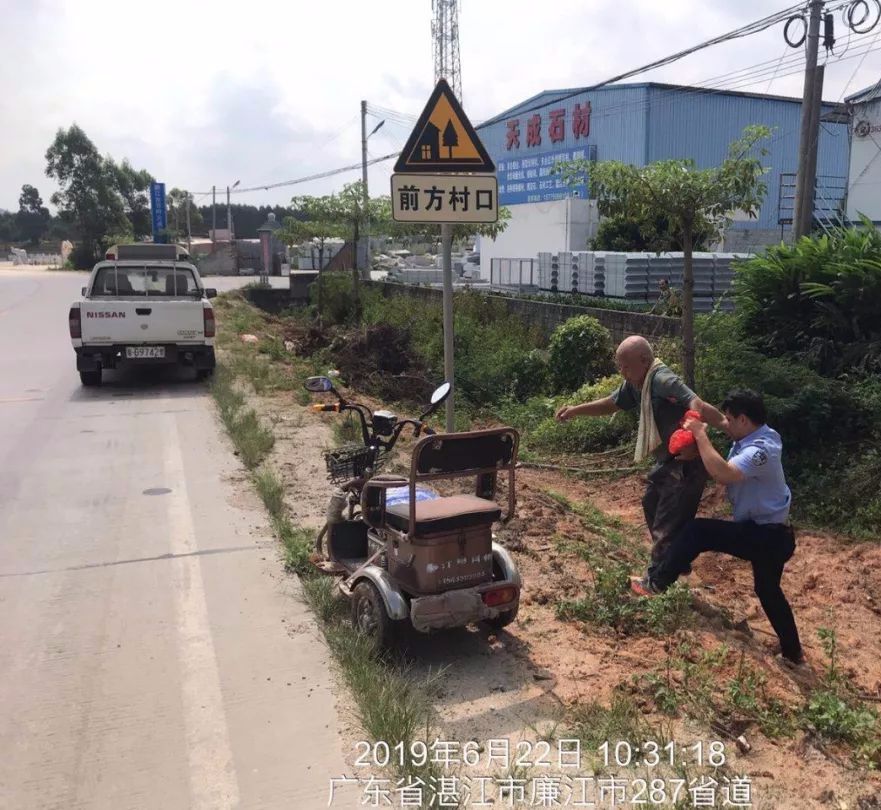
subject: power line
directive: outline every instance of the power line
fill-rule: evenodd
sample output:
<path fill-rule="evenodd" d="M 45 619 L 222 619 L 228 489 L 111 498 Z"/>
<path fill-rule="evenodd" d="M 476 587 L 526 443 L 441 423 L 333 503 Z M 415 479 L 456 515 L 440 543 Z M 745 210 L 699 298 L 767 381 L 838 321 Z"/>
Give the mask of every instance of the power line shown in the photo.
<path fill-rule="evenodd" d="M 796 55 L 768 60 L 708 79 L 702 86 L 680 87 L 670 84 L 671 88 L 683 91 L 674 100 L 662 98 L 651 101 L 641 100 L 614 105 L 593 113 L 592 118 L 604 118 L 630 111 L 639 111 L 680 101 L 684 95 L 706 94 L 730 92 L 756 83 L 771 75 L 768 87 L 776 80 L 800 73 L 802 69 L 803 54 Z M 709 47 L 766 30 L 801 9 L 799 5 L 789 7 L 740 28 L 664 58 L 596 84 L 576 89 L 517 112 L 520 116 L 538 110 L 576 96 L 669 64 Z M 321 179 L 361 168 L 359 163 L 291 180 L 232 190 L 232 195 L 284 187 Z M 374 116 L 387 119 L 390 123 L 409 128 L 417 118 L 413 115 L 370 103 L 367 110 Z M 870 46 L 851 54 L 852 41 L 836 62 L 863 57 L 850 81 L 854 78 L 867 54 L 880 48 Z M 369 166 L 398 157 L 398 152 L 368 160 Z M 476 126 L 485 126 L 502 120 L 507 113 L 501 113 Z M 852 5 L 852 0 L 846 0 L 829 11 L 845 10 Z M 867 34 L 858 34 L 853 40 L 869 39 Z M 210 192 L 194 192 L 199 196 L 211 195 Z"/>
<path fill-rule="evenodd" d="M 619 74 L 601 82 L 572 91 L 556 99 L 555 104 L 573 97 L 640 74 L 652 70 L 665 66 L 706 48 L 761 32 L 785 20 L 800 9 L 801 5 L 788 7 L 747 25 L 703 42 L 684 50 L 629 71 Z M 522 115 L 543 108 L 548 103 L 542 103 L 518 112 Z M 499 115 L 486 121 L 484 125 L 497 122 L 503 116 Z"/>
<path fill-rule="evenodd" d="M 769 79 L 765 94 L 766 96 L 774 81 L 801 73 L 804 65 L 804 55 L 800 52 L 788 56 L 784 53 L 780 58 L 763 61 L 732 71 L 703 79 L 688 86 L 668 85 L 681 91 L 676 100 L 693 95 L 730 92 L 744 92 L 744 89 Z M 622 102 L 592 112 L 592 119 L 596 120 L 627 112 L 650 110 L 670 104 L 670 99 L 662 97 L 653 99 L 642 99 Z M 417 116 L 371 104 L 370 108 L 378 115 L 383 115 L 405 127 L 411 127 Z M 517 115 L 551 106 L 575 95 L 587 92 L 592 88 L 583 88 L 576 91 L 562 91 L 557 95 L 535 105 L 532 110 L 516 111 Z M 861 50 L 851 54 L 848 49 L 831 61 L 836 62 L 865 55 L 875 49 Z M 498 122 L 507 112 L 475 124 L 478 128 Z M 869 35 L 857 35 L 849 47 L 862 44 L 873 37 Z M 799 99 L 792 98 L 793 102 L 801 103 Z"/>
<path fill-rule="evenodd" d="M 231 194 L 239 194 L 258 191 L 262 191 L 299 184 L 316 180 L 355 170 L 360 170 L 363 164 L 359 162 L 350 165 L 290 180 L 246 188 L 238 188 L 230 191 Z M 391 153 L 368 161 L 368 166 L 389 160 L 398 157 L 399 153 Z M 209 194 L 212 192 L 193 192 L 200 195 Z"/>

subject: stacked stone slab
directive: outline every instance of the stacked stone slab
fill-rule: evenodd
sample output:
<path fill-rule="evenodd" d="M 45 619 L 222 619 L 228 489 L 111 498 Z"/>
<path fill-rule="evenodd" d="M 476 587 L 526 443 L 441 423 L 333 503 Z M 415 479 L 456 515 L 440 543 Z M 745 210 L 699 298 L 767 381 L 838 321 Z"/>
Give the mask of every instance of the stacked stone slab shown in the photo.
<path fill-rule="evenodd" d="M 673 289 L 682 290 L 684 274 L 684 256 L 683 252 L 651 253 L 626 253 L 593 251 L 565 252 L 556 253 L 544 252 L 538 254 L 538 285 L 540 289 L 552 292 L 603 296 L 643 302 L 656 301 L 659 295 L 661 281 L 666 279 Z M 693 255 L 695 307 L 699 311 L 706 311 L 714 307 L 714 302 L 729 292 L 734 275 L 733 263 L 746 258 L 748 254 L 698 252 Z M 730 308 L 730 300 L 723 306 Z"/>

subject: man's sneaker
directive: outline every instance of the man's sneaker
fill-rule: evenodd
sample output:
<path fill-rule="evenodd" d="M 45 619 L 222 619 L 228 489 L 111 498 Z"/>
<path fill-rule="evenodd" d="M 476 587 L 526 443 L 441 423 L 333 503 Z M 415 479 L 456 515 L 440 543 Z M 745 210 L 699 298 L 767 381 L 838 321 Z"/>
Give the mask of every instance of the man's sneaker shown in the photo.
<path fill-rule="evenodd" d="M 658 595 L 660 592 L 653 584 L 648 576 L 640 577 L 633 576 L 630 580 L 630 588 L 633 593 L 641 597 L 652 597 Z"/>

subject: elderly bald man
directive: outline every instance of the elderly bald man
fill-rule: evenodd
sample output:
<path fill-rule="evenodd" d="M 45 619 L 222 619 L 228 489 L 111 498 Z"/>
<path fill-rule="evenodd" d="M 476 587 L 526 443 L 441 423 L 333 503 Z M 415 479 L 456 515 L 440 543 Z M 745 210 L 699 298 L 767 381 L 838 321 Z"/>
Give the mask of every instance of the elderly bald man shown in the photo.
<path fill-rule="evenodd" d="M 656 462 L 648 476 L 648 484 L 642 502 L 646 523 L 652 539 L 651 559 L 646 576 L 652 576 L 671 542 L 696 515 L 708 475 L 697 451 L 693 448 L 674 458 L 667 449 L 669 439 L 687 410 L 698 411 L 703 421 L 722 430 L 726 429 L 726 419 L 722 413 L 701 399 L 669 368 L 656 358 L 649 342 L 641 336 L 630 336 L 619 345 L 616 352 L 616 363 L 624 381 L 618 389 L 608 397 L 591 402 L 561 407 L 556 415 L 557 420 L 566 421 L 574 417 L 610 415 L 620 410 L 640 410 L 640 419 L 635 461 L 640 462 L 652 453 Z"/>

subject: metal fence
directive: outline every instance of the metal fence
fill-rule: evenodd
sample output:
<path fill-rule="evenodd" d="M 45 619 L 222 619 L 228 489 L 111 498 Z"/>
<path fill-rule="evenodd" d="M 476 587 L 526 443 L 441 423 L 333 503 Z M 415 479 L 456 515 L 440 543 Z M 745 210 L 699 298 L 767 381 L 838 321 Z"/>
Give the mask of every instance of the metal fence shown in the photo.
<path fill-rule="evenodd" d="M 492 258 L 490 266 L 490 287 L 527 292 L 538 288 L 536 273 L 536 260 L 527 258 Z"/>

